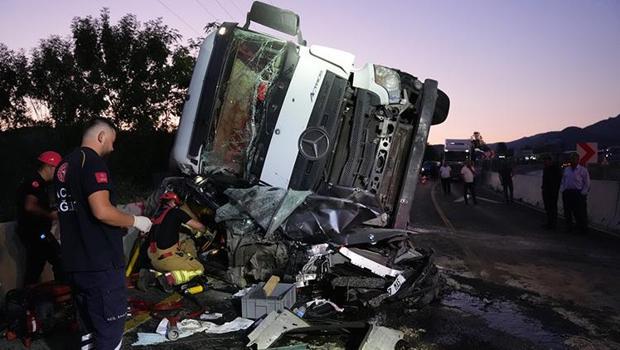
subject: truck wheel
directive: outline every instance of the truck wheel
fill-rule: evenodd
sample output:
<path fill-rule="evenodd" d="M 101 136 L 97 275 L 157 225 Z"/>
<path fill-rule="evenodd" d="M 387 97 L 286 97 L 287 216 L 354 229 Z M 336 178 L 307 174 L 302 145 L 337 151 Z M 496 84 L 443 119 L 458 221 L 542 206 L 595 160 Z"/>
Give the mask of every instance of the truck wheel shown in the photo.
<path fill-rule="evenodd" d="M 450 101 L 448 96 L 442 90 L 438 89 L 437 92 L 437 98 L 434 112 L 432 121 L 432 125 L 436 125 L 444 122 L 447 118 L 449 110 L 450 105 Z"/>

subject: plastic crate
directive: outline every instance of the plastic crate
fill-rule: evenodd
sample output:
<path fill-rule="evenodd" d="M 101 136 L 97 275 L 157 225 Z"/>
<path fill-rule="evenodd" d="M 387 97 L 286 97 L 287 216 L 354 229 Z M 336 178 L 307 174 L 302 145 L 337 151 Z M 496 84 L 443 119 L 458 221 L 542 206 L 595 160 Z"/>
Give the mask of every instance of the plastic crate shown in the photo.
<path fill-rule="evenodd" d="M 263 291 L 264 281 L 255 286 L 241 299 L 242 313 L 242 317 L 250 319 L 257 319 L 264 315 L 274 311 L 281 311 L 285 309 L 290 309 L 296 302 L 296 289 L 294 284 L 284 283 L 278 283 L 271 295 L 268 298 Z"/>

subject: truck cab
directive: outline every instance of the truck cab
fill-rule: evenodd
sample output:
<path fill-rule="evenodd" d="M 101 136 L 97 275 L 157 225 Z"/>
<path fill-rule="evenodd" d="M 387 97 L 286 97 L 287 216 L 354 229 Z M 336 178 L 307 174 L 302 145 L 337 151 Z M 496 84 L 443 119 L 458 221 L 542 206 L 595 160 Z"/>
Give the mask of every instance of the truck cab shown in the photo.
<path fill-rule="evenodd" d="M 410 216 L 411 204 L 430 127 L 446 120 L 450 100 L 433 79 L 422 80 L 399 69 L 368 63 L 356 68 L 354 54 L 318 45 L 308 45 L 301 35 L 298 14 L 259 2 L 254 2 L 244 25 L 225 23 L 213 26 L 201 46 L 172 152 L 172 160 L 185 175 L 216 177 L 235 187 L 261 185 L 298 190 L 309 190 L 323 195 L 348 197 L 361 193 L 370 198 L 387 214 L 389 226 L 406 228 Z M 283 38 L 249 29 L 252 23 L 258 23 L 282 33 Z"/>

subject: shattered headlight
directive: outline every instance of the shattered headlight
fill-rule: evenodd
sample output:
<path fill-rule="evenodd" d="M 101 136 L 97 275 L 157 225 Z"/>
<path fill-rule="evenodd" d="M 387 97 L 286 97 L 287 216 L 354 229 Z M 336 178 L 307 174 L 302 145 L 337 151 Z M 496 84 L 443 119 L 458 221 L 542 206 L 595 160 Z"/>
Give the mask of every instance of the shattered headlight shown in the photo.
<path fill-rule="evenodd" d="M 388 93 L 389 103 L 398 103 L 400 100 L 401 91 L 400 78 L 397 72 L 393 70 L 379 65 L 375 65 L 375 82 L 386 89 Z"/>

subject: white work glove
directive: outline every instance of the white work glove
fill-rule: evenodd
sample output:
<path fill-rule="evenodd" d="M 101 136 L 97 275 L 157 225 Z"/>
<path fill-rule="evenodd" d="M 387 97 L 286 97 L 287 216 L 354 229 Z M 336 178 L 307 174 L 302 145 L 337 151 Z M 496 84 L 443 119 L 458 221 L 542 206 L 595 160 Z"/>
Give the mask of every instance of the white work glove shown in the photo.
<path fill-rule="evenodd" d="M 139 230 L 140 231 L 145 233 L 150 231 L 152 224 L 151 220 L 147 217 L 143 216 L 134 216 L 134 222 L 132 226 Z"/>

